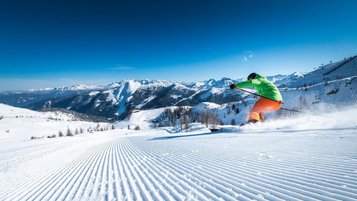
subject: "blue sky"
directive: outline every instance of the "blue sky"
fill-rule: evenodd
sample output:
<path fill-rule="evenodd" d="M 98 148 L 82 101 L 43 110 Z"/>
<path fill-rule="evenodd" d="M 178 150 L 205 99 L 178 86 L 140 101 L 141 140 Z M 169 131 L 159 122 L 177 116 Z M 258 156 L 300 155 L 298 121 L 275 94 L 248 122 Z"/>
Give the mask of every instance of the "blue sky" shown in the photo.
<path fill-rule="evenodd" d="M 254 71 L 264 75 L 285 74 L 297 71 L 309 71 L 323 63 L 334 61 L 357 54 L 357 1 L 314 0 L 310 1 L 274 0 L 270 1 L 242 0 L 164 0 L 157 1 L 139 0 L 114 1 L 85 0 L 31 0 L 0 0 L 0 91 L 50 87 L 83 83 L 88 84 L 107 84 L 124 79 L 157 79 L 181 81 L 194 81 L 225 77 L 241 78 Z"/>

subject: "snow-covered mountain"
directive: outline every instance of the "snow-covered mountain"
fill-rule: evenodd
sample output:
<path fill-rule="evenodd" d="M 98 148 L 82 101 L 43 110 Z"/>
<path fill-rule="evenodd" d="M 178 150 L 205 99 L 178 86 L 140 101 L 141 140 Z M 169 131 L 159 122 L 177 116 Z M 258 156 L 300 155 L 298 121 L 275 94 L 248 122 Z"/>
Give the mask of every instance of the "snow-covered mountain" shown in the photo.
<path fill-rule="evenodd" d="M 62 87 L 43 90 L 33 90 L 21 92 L 12 92 L 0 93 L 0 102 L 6 104 L 34 109 L 51 108 L 62 108 L 82 113 L 108 118 L 123 119 L 134 110 L 152 109 L 173 106 L 195 106 L 203 102 L 211 102 L 217 104 L 230 104 L 233 102 L 237 103 L 237 107 L 243 107 L 239 101 L 246 99 L 245 104 L 248 108 L 250 102 L 254 102 L 254 97 L 235 90 L 229 90 L 229 85 L 244 80 L 242 79 L 235 80 L 230 78 L 223 78 L 219 80 L 211 79 L 206 81 L 196 82 L 179 82 L 156 80 L 125 80 L 104 86 L 91 86 L 79 85 L 68 87 Z M 284 75 L 268 76 L 268 78 L 280 87 L 283 95 L 285 106 L 295 108 L 302 108 L 301 104 L 308 105 L 320 105 L 317 103 L 326 103 L 334 105 L 341 105 L 356 102 L 356 94 L 357 57 L 354 56 L 335 63 L 328 64 L 308 73 L 293 73 L 289 75 Z"/>
<path fill-rule="evenodd" d="M 124 80 L 120 82 L 114 83 L 104 87 L 96 87 L 92 89 L 88 89 L 88 87 L 68 87 L 56 88 L 49 90 L 34 90 L 22 92 L 9 92 L 0 94 L 0 102 L 11 105 L 35 109 L 50 108 L 63 108 L 83 113 L 110 118 L 116 117 L 123 118 L 133 109 L 151 109 L 176 105 L 186 105 L 193 106 L 204 101 L 222 103 L 234 101 L 241 97 L 230 90 L 227 91 L 229 85 L 238 81 L 227 78 L 219 80 L 211 79 L 207 81 L 194 83 L 189 83 L 155 80 Z"/>
<path fill-rule="evenodd" d="M 284 86 L 293 82 L 297 81 L 299 78 L 304 77 L 304 73 L 296 72 L 293 73 L 289 75 L 281 75 L 281 74 L 273 76 L 267 76 L 267 78 L 278 86 Z"/>
<path fill-rule="evenodd" d="M 77 85 L 67 86 L 52 88 L 36 89 L 31 89 L 28 91 L 46 91 L 63 90 L 93 90 L 106 88 L 110 87 L 110 85 L 103 87 L 104 86 L 88 85 L 90 86 L 83 84 L 79 84 Z"/>

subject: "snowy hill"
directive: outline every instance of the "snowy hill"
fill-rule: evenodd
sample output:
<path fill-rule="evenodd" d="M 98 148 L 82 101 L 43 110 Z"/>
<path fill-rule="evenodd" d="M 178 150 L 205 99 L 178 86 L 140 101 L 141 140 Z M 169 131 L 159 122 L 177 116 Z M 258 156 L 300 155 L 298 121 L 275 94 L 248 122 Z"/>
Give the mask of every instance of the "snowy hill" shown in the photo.
<path fill-rule="evenodd" d="M 316 70 L 309 73 L 288 84 L 281 85 L 282 94 L 285 100 L 285 105 L 288 107 L 293 107 L 303 109 L 316 110 L 321 109 L 321 107 L 339 108 L 355 104 L 357 103 L 357 56 L 355 56 L 335 63 L 331 63 L 321 67 Z"/>
<path fill-rule="evenodd" d="M 289 82 L 285 84 L 281 87 L 302 87 L 305 85 L 309 86 L 330 81 L 357 76 L 357 56 L 353 56 L 353 57 L 346 58 L 340 61 L 322 66 L 315 70 L 305 74 L 292 82 Z"/>
<path fill-rule="evenodd" d="M 90 127 L 94 128 L 98 124 L 90 122 L 79 121 L 77 117 L 66 113 L 58 112 L 38 112 L 26 109 L 13 107 L 8 105 L 0 104 L 0 141 L 3 140 L 10 141 L 15 143 L 21 141 L 28 140 L 32 137 L 39 138 L 44 138 L 55 135 L 58 137 L 59 130 L 64 133 L 69 129 L 73 131 L 82 129 L 86 130 Z"/>

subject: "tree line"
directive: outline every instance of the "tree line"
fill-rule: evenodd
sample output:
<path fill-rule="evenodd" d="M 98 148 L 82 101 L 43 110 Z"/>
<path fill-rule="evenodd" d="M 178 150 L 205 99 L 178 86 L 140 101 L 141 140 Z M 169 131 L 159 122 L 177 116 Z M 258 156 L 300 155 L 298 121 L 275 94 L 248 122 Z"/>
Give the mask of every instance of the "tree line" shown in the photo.
<path fill-rule="evenodd" d="M 154 122 L 157 127 L 173 127 L 180 126 L 181 130 L 188 129 L 190 123 L 200 123 L 204 124 L 207 128 L 210 126 L 215 127 L 219 124 L 221 123 L 219 118 L 217 114 L 209 110 L 204 110 L 197 112 L 193 111 L 192 108 L 182 106 L 172 109 L 167 107 L 164 111 Z"/>

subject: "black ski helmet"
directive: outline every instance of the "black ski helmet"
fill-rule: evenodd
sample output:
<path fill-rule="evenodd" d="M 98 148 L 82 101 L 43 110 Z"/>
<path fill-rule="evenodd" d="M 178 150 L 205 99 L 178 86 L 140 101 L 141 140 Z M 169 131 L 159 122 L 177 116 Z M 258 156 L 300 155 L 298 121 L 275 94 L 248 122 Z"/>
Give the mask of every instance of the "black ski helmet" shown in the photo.
<path fill-rule="evenodd" d="M 251 80 L 255 78 L 257 74 L 255 73 L 251 73 L 247 78 L 247 80 Z"/>

